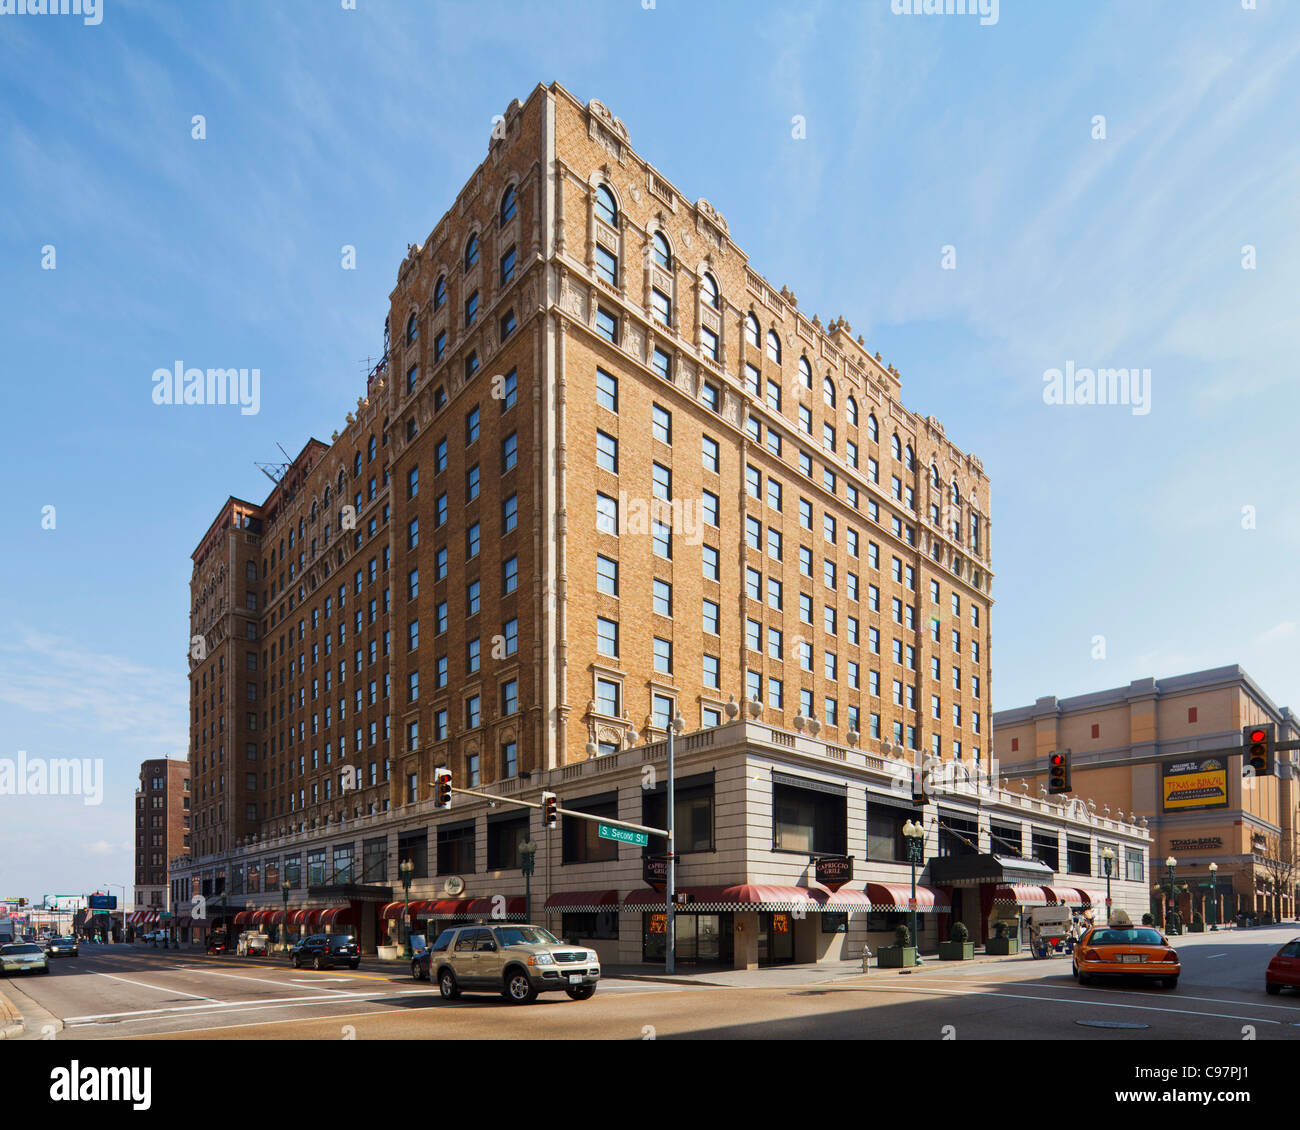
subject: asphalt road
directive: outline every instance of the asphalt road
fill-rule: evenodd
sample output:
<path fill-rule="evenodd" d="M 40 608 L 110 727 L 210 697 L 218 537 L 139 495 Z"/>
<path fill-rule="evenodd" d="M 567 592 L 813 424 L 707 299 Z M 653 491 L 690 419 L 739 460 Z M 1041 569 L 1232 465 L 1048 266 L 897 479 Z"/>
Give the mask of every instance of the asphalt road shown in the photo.
<path fill-rule="evenodd" d="M 496 996 L 470 996 L 445 1004 L 430 985 L 413 982 L 403 968 L 369 961 L 358 971 L 294 971 L 280 959 L 244 959 L 121 947 L 83 947 L 81 957 L 56 961 L 52 975 L 8 978 L 0 987 L 24 1014 L 28 1038 L 77 1039 L 550 1039 L 896 1039 L 1300 1040 L 1300 993 L 1265 996 L 1262 971 L 1277 948 L 1300 929 L 1287 927 L 1188 936 L 1176 940 L 1184 971 L 1176 991 L 1121 981 L 1081 988 L 1072 980 L 1068 958 L 964 963 L 928 962 L 918 971 L 855 973 L 852 967 L 780 970 L 718 976 L 683 977 L 673 983 L 609 978 L 590 1001 L 574 1002 L 562 994 L 544 995 L 534 1006 L 511 1006 Z"/>

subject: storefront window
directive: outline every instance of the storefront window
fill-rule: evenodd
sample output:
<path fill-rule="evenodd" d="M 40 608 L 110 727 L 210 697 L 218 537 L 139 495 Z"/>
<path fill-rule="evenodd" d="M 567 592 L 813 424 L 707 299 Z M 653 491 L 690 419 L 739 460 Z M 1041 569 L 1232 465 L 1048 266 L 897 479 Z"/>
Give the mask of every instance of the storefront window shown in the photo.
<path fill-rule="evenodd" d="M 387 881 L 387 837 L 380 837 L 363 841 L 363 857 L 361 881 L 367 883 L 383 883 Z"/>
<path fill-rule="evenodd" d="M 713 810 L 714 788 L 713 774 L 709 773 L 676 780 L 674 788 L 675 826 L 674 830 L 678 854 L 713 851 Z M 666 782 L 660 782 L 655 790 L 643 790 L 641 823 L 651 827 L 667 827 Z M 647 853 L 663 852 L 663 841 L 652 838 L 652 846 L 646 849 Z"/>
<path fill-rule="evenodd" d="M 527 814 L 496 817 L 489 817 L 487 850 L 488 854 L 487 869 L 491 871 L 520 869 L 521 865 L 519 845 L 529 839 L 529 818 Z"/>
<path fill-rule="evenodd" d="M 302 864 L 301 855 L 297 854 L 284 857 L 284 881 L 288 882 L 291 889 L 298 889 L 301 885 L 301 870 Z"/>
<path fill-rule="evenodd" d="M 779 780 L 774 774 L 773 795 L 773 850 L 835 854 L 845 854 L 847 807 L 845 790 L 825 791 Z"/>
<path fill-rule="evenodd" d="M 437 855 L 438 875 L 452 874 L 472 873 L 476 870 L 475 861 L 474 821 L 460 824 L 440 827 L 437 834 Z"/>
<path fill-rule="evenodd" d="M 1059 836 L 1054 832 L 1048 832 L 1034 829 L 1032 833 L 1032 857 L 1044 863 L 1054 871 L 1059 871 Z"/>
<path fill-rule="evenodd" d="M 325 878 L 326 856 L 325 850 L 316 850 L 307 852 L 307 883 L 309 887 L 323 885 Z"/>
<path fill-rule="evenodd" d="M 343 884 L 354 882 L 353 870 L 354 844 L 336 845 L 333 850 L 333 882 Z"/>
<path fill-rule="evenodd" d="M 565 816 L 562 820 L 562 832 L 563 848 L 562 860 L 564 864 L 601 861 L 612 861 L 618 859 L 616 842 L 598 838 L 598 825 L 592 821 L 576 819 Z M 566 807 L 586 813 L 618 818 L 617 793 L 610 793 L 567 803 Z"/>
<path fill-rule="evenodd" d="M 906 850 L 902 829 L 907 820 L 920 819 L 921 813 L 915 809 L 895 807 L 879 803 L 873 799 L 868 801 L 867 818 L 867 856 L 869 860 L 892 861 L 906 861 Z"/>
<path fill-rule="evenodd" d="M 428 876 L 428 856 L 427 831 L 422 830 L 399 835 L 397 860 L 399 864 L 409 860 L 413 865 L 412 878 L 424 878 Z"/>
<path fill-rule="evenodd" d="M 676 963 L 684 965 L 732 965 L 734 956 L 733 935 L 733 916 L 729 913 L 711 915 L 682 913 L 675 916 L 676 945 L 675 950 Z M 666 948 L 666 913 L 647 913 L 643 915 L 643 959 L 647 962 L 664 962 Z"/>
<path fill-rule="evenodd" d="M 561 918 L 561 936 L 566 939 L 605 939 L 616 940 L 619 936 L 617 911 L 592 913 L 562 913 Z"/>

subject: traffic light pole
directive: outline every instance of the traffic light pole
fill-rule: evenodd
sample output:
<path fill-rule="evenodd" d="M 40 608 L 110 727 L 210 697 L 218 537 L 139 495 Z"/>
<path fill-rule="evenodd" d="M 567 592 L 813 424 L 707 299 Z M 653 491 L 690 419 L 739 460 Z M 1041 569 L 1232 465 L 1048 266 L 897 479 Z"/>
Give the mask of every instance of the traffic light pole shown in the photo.
<path fill-rule="evenodd" d="M 668 838 L 671 846 L 671 831 L 569 809 L 557 806 L 556 813 L 569 817 L 627 829 L 651 835 Z M 503 804 L 539 809 L 544 805 L 539 802 L 529 802 L 513 798 L 504 797 L 480 791 L 451 787 L 451 793 L 473 796 Z"/>

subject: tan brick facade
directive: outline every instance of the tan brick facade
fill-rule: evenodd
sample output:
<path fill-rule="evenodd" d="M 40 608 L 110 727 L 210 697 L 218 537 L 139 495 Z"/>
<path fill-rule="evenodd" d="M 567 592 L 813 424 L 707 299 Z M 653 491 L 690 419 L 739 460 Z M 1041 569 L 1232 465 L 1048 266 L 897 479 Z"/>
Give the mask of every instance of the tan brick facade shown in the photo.
<path fill-rule="evenodd" d="M 587 758 L 589 741 L 610 748 L 663 732 L 656 694 L 698 730 L 757 685 L 767 721 L 782 727 L 811 711 L 825 740 L 876 749 L 897 737 L 950 759 L 987 760 L 990 686 L 990 487 L 979 460 L 953 447 L 938 420 L 905 410 L 898 374 L 869 353 L 842 318 L 825 327 L 752 270 L 721 215 L 705 199 L 692 203 L 632 151 L 624 126 L 596 101 L 583 105 L 556 84 L 511 105 L 485 159 L 426 241 L 410 249 L 390 298 L 385 357 L 331 445 L 311 441 L 261 506 L 231 498 L 195 553 L 193 633 L 206 641 L 191 670 L 197 855 L 216 855 L 246 840 L 383 812 L 426 797 L 435 765 L 482 784 Z M 656 473 L 669 492 L 670 558 L 656 549 Z M 597 617 L 618 623 L 618 655 L 600 652 Z M 598 585 L 597 555 L 617 564 L 617 596 Z M 656 612 L 656 580 L 671 585 L 671 617 Z M 619 687 L 617 709 L 603 709 L 598 678 Z M 615 531 L 604 530 L 599 495 L 616 502 Z M 656 639 L 671 647 L 671 671 L 656 671 Z M 603 185 L 617 208 L 608 224 L 597 205 Z M 656 434 L 656 408 L 672 417 L 668 442 Z M 745 545 L 757 521 L 759 548 Z"/>

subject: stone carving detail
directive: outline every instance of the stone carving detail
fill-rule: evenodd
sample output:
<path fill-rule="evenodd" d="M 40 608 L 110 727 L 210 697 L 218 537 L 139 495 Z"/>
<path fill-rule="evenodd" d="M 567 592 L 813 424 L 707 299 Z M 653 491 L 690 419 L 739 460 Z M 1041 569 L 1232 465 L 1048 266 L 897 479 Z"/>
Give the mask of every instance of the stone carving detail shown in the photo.
<path fill-rule="evenodd" d="M 701 198 L 697 201 L 696 206 L 701 215 L 717 226 L 725 234 L 729 234 L 729 227 L 724 217 L 711 204 L 707 199 Z"/>
<path fill-rule="evenodd" d="M 603 103 L 596 99 L 589 100 L 587 107 L 590 113 L 615 132 L 619 137 L 625 141 L 629 139 L 628 131 L 620 119 L 614 116 Z"/>

